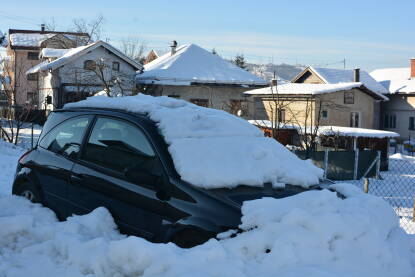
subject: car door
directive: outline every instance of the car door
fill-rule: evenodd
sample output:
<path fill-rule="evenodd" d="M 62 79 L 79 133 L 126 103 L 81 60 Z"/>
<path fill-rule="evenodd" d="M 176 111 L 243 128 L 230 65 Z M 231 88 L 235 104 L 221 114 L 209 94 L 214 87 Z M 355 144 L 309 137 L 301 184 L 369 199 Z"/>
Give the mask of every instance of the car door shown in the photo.
<path fill-rule="evenodd" d="M 165 203 L 163 197 L 167 196 L 167 189 L 164 180 L 165 176 L 159 159 L 156 155 L 152 145 L 142 129 L 130 122 L 117 118 L 102 116 L 98 116 L 84 144 L 82 152 L 72 170 L 71 180 L 68 191 L 68 195 L 71 202 L 73 212 L 77 214 L 87 213 L 101 206 L 107 207 L 120 228 L 124 232 L 155 240 L 163 232 L 161 224 L 164 216 Z"/>
<path fill-rule="evenodd" d="M 37 154 L 35 159 L 33 168 L 43 191 L 45 204 L 54 210 L 60 218 L 64 218 L 68 216 L 67 209 L 68 205 L 67 192 L 67 188 L 71 171 L 73 164 L 72 158 L 76 156 L 79 151 L 87 127 L 92 120 L 92 116 L 78 116 L 66 120 L 54 127 L 45 135 L 41 139 L 36 150 Z"/>

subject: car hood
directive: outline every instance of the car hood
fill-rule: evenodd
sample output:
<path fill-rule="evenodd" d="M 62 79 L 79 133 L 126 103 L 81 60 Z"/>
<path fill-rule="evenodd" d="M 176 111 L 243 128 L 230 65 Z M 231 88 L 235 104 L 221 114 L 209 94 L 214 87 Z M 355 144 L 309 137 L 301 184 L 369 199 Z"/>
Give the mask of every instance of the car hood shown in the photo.
<path fill-rule="evenodd" d="M 285 185 L 285 187 L 277 188 L 273 188 L 271 184 L 266 184 L 262 187 L 258 187 L 246 186 L 242 185 L 231 189 L 227 188 L 213 189 L 209 189 L 210 193 L 211 193 L 224 200 L 231 201 L 236 204 L 241 205 L 245 201 L 253 200 L 258 199 L 265 197 L 282 198 L 289 197 L 308 190 L 313 189 L 321 189 L 317 186 L 307 189 L 302 187 L 290 185 Z"/>

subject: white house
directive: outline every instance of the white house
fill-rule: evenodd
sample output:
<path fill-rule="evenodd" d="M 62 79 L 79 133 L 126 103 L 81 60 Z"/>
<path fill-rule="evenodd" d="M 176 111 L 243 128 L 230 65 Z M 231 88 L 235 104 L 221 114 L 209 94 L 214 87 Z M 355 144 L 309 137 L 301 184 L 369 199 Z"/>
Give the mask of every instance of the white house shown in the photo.
<path fill-rule="evenodd" d="M 39 108 L 51 110 L 62 107 L 65 103 L 77 101 L 84 99 L 88 96 L 96 94 L 97 92 L 104 91 L 113 95 L 130 95 L 135 92 L 135 85 L 134 78 L 137 72 L 143 69 L 141 64 L 130 58 L 114 47 L 107 43 L 102 41 L 98 41 L 88 45 L 70 49 L 51 49 L 47 48 L 42 50 L 41 57 L 44 61 L 28 70 L 25 74 L 39 73 L 38 84 L 38 94 Z"/>

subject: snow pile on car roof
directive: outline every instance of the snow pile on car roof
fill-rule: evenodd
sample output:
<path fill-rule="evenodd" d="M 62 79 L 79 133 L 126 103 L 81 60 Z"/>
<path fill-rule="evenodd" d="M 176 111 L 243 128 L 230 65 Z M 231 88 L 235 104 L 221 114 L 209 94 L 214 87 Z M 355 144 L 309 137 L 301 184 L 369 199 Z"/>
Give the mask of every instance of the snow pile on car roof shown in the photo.
<path fill-rule="evenodd" d="M 194 185 L 206 188 L 233 187 L 240 185 L 260 186 L 267 182 L 271 182 L 276 186 L 287 183 L 307 187 L 318 183 L 323 174 L 322 170 L 316 167 L 308 161 L 302 161 L 274 139 L 266 138 L 260 130 L 246 121 L 223 111 L 200 107 L 183 100 L 179 100 L 167 97 L 155 97 L 141 94 L 136 96 L 113 98 L 109 98 L 102 96 L 91 97 L 83 101 L 67 104 L 64 108 L 85 107 L 115 108 L 133 112 L 147 113 L 152 120 L 156 122 L 168 145 L 177 172 L 181 175 L 182 179 Z"/>
<path fill-rule="evenodd" d="M 66 222 L 59 222 L 51 210 L 18 197 L 0 197 L 0 276 L 101 276 L 144 276 L 161 277 L 220 276 L 233 277 L 262 276 L 355 277 L 414 277 L 415 241 L 398 226 L 398 219 L 390 206 L 381 199 L 355 191 L 353 185 L 337 185 L 339 190 L 349 195 L 344 201 L 328 190 L 307 192 L 283 199 L 264 198 L 243 203 L 241 229 L 245 231 L 234 238 L 220 240 L 212 239 L 203 245 L 188 249 L 181 249 L 172 244 L 155 244 L 134 236 L 127 237 L 119 234 L 110 213 L 104 208 L 99 208 L 87 215 L 70 217 Z"/>

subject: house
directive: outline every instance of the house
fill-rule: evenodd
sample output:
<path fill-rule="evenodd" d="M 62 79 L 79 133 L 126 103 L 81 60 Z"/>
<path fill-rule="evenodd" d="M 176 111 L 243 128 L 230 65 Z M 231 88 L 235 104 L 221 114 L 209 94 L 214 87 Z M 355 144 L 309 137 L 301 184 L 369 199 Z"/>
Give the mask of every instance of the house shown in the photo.
<path fill-rule="evenodd" d="M 72 102 L 84 99 L 88 96 L 94 95 L 99 92 L 109 94 L 112 96 L 123 95 L 130 95 L 135 93 L 135 85 L 134 78 L 137 72 L 142 69 L 142 65 L 130 58 L 114 47 L 107 43 L 102 41 L 97 42 L 71 49 L 52 49 L 46 48 L 42 50 L 41 55 L 43 62 L 29 69 L 26 73 L 27 75 L 38 74 L 37 84 L 39 93 L 39 106 L 44 109 L 51 110 L 62 107 L 65 103 Z"/>
<path fill-rule="evenodd" d="M 253 119 L 268 120 L 305 126 L 332 126 L 355 127 L 377 129 L 379 125 L 380 102 L 389 100 L 384 94 L 386 90 L 365 72 L 358 69 L 352 70 L 344 70 L 307 67 L 289 83 L 245 92 L 245 95 L 249 95 L 254 113 Z"/>
<path fill-rule="evenodd" d="M 254 88 L 263 87 L 267 84 L 264 80 L 208 51 L 194 44 L 184 45 L 176 48 L 176 42 L 172 44 L 171 51 L 165 54 L 149 63 L 144 65 L 144 72 L 136 76 L 136 81 L 139 88 L 142 92 L 156 96 L 166 95 L 171 97 L 180 98 L 202 106 L 225 110 L 230 112 L 247 118 L 251 117 L 251 112 L 248 110 L 243 92 Z"/>
<path fill-rule="evenodd" d="M 43 23 L 40 30 L 25 30 L 9 29 L 8 41 L 6 49 L 8 57 L 7 62 L 4 67 L 3 78 L 10 78 L 10 84 L 15 95 L 15 100 L 13 104 L 21 106 L 22 105 L 28 104 L 36 108 L 38 107 L 37 80 L 37 75 L 33 74 L 25 75 L 27 70 L 41 62 L 39 55 L 42 49 L 47 48 L 72 48 L 86 43 L 89 39 L 89 35 L 85 33 L 46 31 Z"/>
<path fill-rule="evenodd" d="M 415 58 L 410 59 L 410 67 L 402 68 L 388 68 L 375 70 L 370 73 L 372 77 L 385 87 L 387 91 L 387 97 L 391 100 L 382 104 L 382 125 L 383 129 L 393 131 L 399 133 L 401 137 L 406 140 L 415 138 Z"/>

